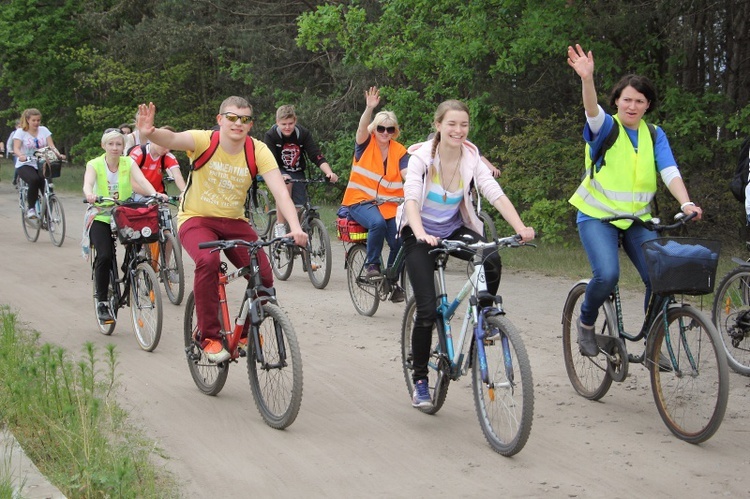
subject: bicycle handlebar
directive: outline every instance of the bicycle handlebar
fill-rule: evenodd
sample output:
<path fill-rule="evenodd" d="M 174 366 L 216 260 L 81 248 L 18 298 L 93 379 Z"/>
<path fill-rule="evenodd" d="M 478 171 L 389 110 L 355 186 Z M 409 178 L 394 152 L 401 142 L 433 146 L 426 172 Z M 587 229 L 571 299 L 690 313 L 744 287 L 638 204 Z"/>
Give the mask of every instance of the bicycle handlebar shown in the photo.
<path fill-rule="evenodd" d="M 229 240 L 219 240 L 202 242 L 197 245 L 201 249 L 212 249 L 212 251 L 216 251 L 230 249 L 239 246 L 244 246 L 256 251 L 261 248 L 276 243 L 280 243 L 289 246 L 295 246 L 294 238 L 284 237 L 277 237 L 266 241 L 261 239 L 254 241 L 248 241 L 239 239 Z"/>
<path fill-rule="evenodd" d="M 684 225 L 698 214 L 694 212 L 688 215 L 684 215 L 683 213 L 678 213 L 675 217 L 676 222 L 672 224 L 661 224 L 661 220 L 659 218 L 655 218 L 645 221 L 633 215 L 621 215 L 602 218 L 600 222 L 605 223 L 620 220 L 629 220 L 651 231 L 661 232 L 664 231 L 671 231 Z"/>
<path fill-rule="evenodd" d="M 101 196 L 97 196 L 96 201 L 95 199 L 94 204 L 105 203 L 110 203 L 116 205 L 121 205 L 126 203 L 135 202 L 141 202 L 147 204 L 152 204 L 156 203 L 163 204 L 179 201 L 179 196 L 168 196 L 166 200 L 156 196 L 144 196 L 141 201 L 123 200 L 116 199 L 109 197 Z M 82 201 L 85 204 L 89 203 L 85 197 Z"/>
<path fill-rule="evenodd" d="M 302 183 L 307 184 L 318 183 L 322 183 L 326 184 L 329 183 L 333 183 L 327 178 L 304 179 L 284 178 L 285 183 Z"/>
<path fill-rule="evenodd" d="M 387 203 L 391 203 L 400 204 L 404 202 L 404 197 L 398 197 L 394 196 L 390 197 L 386 197 L 376 196 L 377 197 L 364 200 L 357 203 L 355 203 L 360 205 L 369 204 L 373 204 L 377 206 Z"/>
<path fill-rule="evenodd" d="M 497 248 L 510 247 L 514 248 L 523 246 L 536 247 L 534 243 L 523 243 L 521 234 L 514 234 L 516 235 L 496 239 L 495 241 L 481 242 L 483 241 L 471 242 L 458 240 L 440 239 L 438 240 L 439 247 L 430 250 L 430 253 L 435 252 L 442 252 L 449 253 L 461 250 L 467 250 L 474 253 L 480 250 L 491 248 Z"/>

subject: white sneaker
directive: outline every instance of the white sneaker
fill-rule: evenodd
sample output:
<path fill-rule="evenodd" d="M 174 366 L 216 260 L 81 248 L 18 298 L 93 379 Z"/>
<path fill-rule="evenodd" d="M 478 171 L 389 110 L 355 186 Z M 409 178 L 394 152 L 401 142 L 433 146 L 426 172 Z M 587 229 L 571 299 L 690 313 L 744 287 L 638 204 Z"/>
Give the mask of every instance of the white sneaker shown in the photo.
<path fill-rule="evenodd" d="M 274 238 L 282 237 L 287 233 L 285 224 L 275 224 L 274 229 Z"/>
<path fill-rule="evenodd" d="M 27 212 L 27 219 L 34 219 L 34 220 L 38 218 L 38 216 L 34 208 L 30 208 Z"/>

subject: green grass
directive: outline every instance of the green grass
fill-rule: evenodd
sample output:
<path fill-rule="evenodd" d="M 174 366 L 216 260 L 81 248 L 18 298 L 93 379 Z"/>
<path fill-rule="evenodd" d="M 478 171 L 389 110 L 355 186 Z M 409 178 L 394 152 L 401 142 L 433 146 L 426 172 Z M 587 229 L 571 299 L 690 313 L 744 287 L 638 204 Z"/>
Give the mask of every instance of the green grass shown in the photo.
<path fill-rule="evenodd" d="M 85 344 L 83 357 L 76 361 L 62 348 L 37 342 L 40 334 L 24 330 L 17 322 L 16 316 L 5 307 L 0 308 L 0 421 L 7 425 L 36 466 L 68 497 L 178 497 L 177 486 L 173 479 L 158 463 L 162 458 L 153 442 L 141 437 L 139 431 L 128 423 L 127 416 L 115 400 L 117 356 L 113 345 L 108 345 L 102 361 L 92 343 Z M 8 480 L 0 477 L 0 490 Z"/>

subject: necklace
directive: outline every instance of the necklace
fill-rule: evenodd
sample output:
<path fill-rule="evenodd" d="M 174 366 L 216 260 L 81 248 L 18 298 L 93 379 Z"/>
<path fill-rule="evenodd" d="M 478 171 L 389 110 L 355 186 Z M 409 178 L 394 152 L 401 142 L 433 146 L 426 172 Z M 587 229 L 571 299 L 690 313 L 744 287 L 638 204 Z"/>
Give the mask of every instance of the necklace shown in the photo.
<path fill-rule="evenodd" d="M 105 156 L 105 162 L 107 167 L 109 171 L 113 173 L 116 172 L 119 167 L 119 161 L 116 163 L 114 169 L 111 167 L 109 162 L 107 158 Z"/>
<path fill-rule="evenodd" d="M 441 166 L 439 174 L 440 176 L 441 187 L 443 188 L 444 192 L 442 196 L 443 202 L 446 202 L 448 193 L 446 187 L 444 180 L 443 173 L 443 165 L 441 160 Z M 460 151 L 456 162 L 454 171 L 448 184 L 447 183 L 448 188 L 452 183 L 455 178 L 456 174 L 460 168 L 459 168 L 462 155 L 462 151 Z"/>

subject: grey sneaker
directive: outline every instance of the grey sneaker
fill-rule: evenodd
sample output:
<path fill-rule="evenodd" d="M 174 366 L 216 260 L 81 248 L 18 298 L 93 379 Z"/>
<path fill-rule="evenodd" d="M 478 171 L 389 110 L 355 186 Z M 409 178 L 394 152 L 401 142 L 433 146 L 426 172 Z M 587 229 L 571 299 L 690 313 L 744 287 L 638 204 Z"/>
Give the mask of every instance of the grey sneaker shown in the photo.
<path fill-rule="evenodd" d="M 431 407 L 432 403 L 429 392 L 428 381 L 425 379 L 419 379 L 415 384 L 412 401 L 412 406 L 416 408 L 424 408 Z"/>
<path fill-rule="evenodd" d="M 27 212 L 27 219 L 31 220 L 35 220 L 38 219 L 38 216 L 34 208 L 30 208 Z"/>
<path fill-rule="evenodd" d="M 97 314 L 99 322 L 103 324 L 108 324 L 114 322 L 114 319 L 112 315 L 106 302 L 98 302 L 97 307 Z"/>
<path fill-rule="evenodd" d="M 578 333 L 578 339 L 579 349 L 582 355 L 590 357 L 596 357 L 599 353 L 599 349 L 596 340 L 593 326 L 584 326 L 581 322 L 579 317 L 576 322 Z"/>

